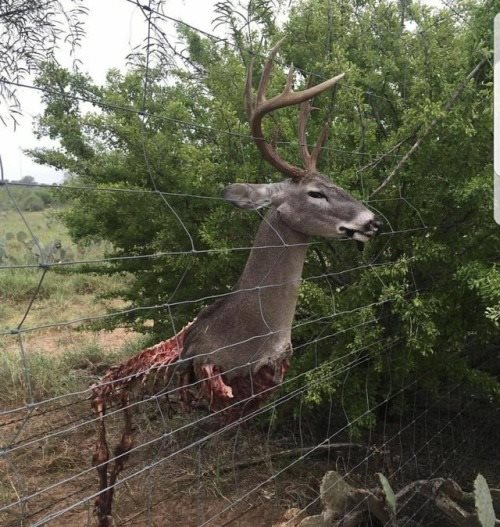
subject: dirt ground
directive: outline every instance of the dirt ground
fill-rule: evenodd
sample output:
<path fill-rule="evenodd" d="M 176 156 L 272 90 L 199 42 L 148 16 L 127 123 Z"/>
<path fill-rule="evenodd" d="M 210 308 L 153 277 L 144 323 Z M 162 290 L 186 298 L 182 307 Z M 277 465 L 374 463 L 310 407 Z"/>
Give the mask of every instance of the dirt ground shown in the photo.
<path fill-rule="evenodd" d="M 117 328 L 110 331 L 106 330 L 98 331 L 77 331 L 71 326 L 59 326 L 61 327 L 52 328 L 31 333 L 26 333 L 23 340 L 24 345 L 27 350 L 32 351 L 50 356 L 56 356 L 62 353 L 70 352 L 92 344 L 101 348 L 105 351 L 113 351 L 122 347 L 136 338 L 137 334 L 124 328 Z M 19 346 L 18 340 L 13 338 L 7 340 L 3 350 L 8 353 L 11 352 L 18 352 Z"/>
<path fill-rule="evenodd" d="M 214 428 L 199 425 L 187 426 L 206 414 L 174 415 L 168 418 L 168 408 L 157 401 L 142 404 L 136 415 L 135 445 L 149 444 L 131 455 L 119 479 L 113 509 L 113 525 L 147 527 L 222 527 L 226 526 L 267 527 L 277 523 L 290 507 L 307 508 L 307 515 L 319 511 L 318 492 L 320 479 L 327 470 L 334 469 L 346 474 L 351 483 L 369 487 L 376 484 L 376 472 L 384 472 L 396 490 L 410 481 L 425 477 L 453 477 L 468 491 L 478 471 L 486 477 L 491 486 L 500 486 L 500 418 L 495 422 L 491 420 L 491 409 L 475 403 L 465 411 L 457 408 L 418 409 L 404 420 L 386 419 L 380 427 L 356 437 L 346 434 L 335 435 L 332 445 L 304 454 L 307 445 L 317 445 L 321 439 L 312 435 L 304 424 L 292 419 L 278 434 L 260 423 L 252 423 L 252 428 L 240 426 L 214 436 Z M 0 513 L 0 526 L 48 525 L 62 527 L 96 526 L 92 496 L 98 489 L 97 474 L 91 463 L 95 432 L 88 400 L 79 397 L 70 406 L 48 409 L 29 415 L 21 413 L 5 416 L 0 424 L 16 449 L 3 458 L 0 469 L 0 507 L 25 499 Z M 122 421 L 111 416 L 108 423 L 109 445 L 115 445 L 120 437 Z M 340 429 L 340 422 L 332 424 Z"/>

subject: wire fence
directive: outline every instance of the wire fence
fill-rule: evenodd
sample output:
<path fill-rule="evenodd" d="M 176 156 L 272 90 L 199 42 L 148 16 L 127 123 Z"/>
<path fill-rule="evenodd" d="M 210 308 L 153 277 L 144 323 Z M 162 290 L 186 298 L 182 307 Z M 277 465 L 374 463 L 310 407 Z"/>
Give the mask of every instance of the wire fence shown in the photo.
<path fill-rule="evenodd" d="M 89 381 L 87 387 L 75 389 L 69 382 L 50 396 L 39 396 L 33 385 L 39 372 L 33 364 L 37 336 L 67 330 L 75 334 L 93 323 L 151 312 L 166 312 L 175 334 L 179 335 L 171 310 L 195 306 L 199 307 L 244 293 L 258 295 L 261 318 L 268 330 L 197 355 L 207 363 L 224 351 L 249 344 L 260 346 L 268 339 L 289 334 L 290 326 L 271 328 L 262 310 L 262 293 L 280 293 L 286 285 L 325 283 L 364 271 L 383 283 L 381 272 L 395 267 L 396 261 L 379 262 L 377 256 L 347 268 L 284 281 L 182 299 L 114 308 L 102 313 L 55 319 L 49 315 L 47 322 L 29 323 L 48 277 L 60 271 L 81 272 L 87 266 L 111 267 L 123 263 L 187 256 L 193 258 L 264 251 L 322 247 L 322 242 L 290 243 L 233 246 L 223 249 L 198 247 L 180 212 L 169 201 L 174 198 L 220 203 L 221 196 L 159 190 L 146 145 L 144 122 L 151 114 L 145 108 L 150 82 L 150 57 L 153 35 L 161 42 L 167 35 L 157 24 L 162 20 L 170 20 L 218 43 L 235 46 L 233 42 L 175 19 L 156 7 L 133 0 L 124 0 L 142 11 L 147 29 L 142 108 L 104 103 L 94 98 L 65 94 L 70 100 L 137 115 L 141 123 L 141 141 L 148 188 L 125 188 L 71 184 L 52 185 L 11 181 L 0 160 L 0 192 L 4 191 L 38 251 L 38 261 L 0 265 L 0 273 L 30 272 L 35 279 L 13 326 L 0 328 L 0 339 L 15 343 L 20 365 L 17 382 L 24 390 L 0 411 L 0 464 L 4 475 L 0 480 L 0 526 L 80 525 L 109 525 L 106 518 L 94 518 L 95 503 L 114 490 L 114 521 L 116 525 L 191 525 L 195 526 L 258 525 L 298 525 L 304 516 L 319 512 L 324 494 L 340 483 L 340 478 L 320 493 L 317 482 L 327 470 L 334 469 L 363 489 L 377 486 L 376 472 L 384 472 L 400 487 L 419 478 L 452 477 L 462 481 L 475 472 L 469 459 L 488 455 L 489 424 L 470 417 L 483 407 L 474 399 L 461 401 L 462 382 L 432 398 L 424 389 L 425 374 L 391 386 L 374 403 L 368 395 L 369 370 L 365 367 L 399 346 L 404 337 L 387 338 L 380 334 L 368 344 L 352 345 L 344 353 L 316 362 L 298 373 L 294 369 L 277 385 L 258 388 L 254 372 L 262 359 L 250 360 L 224 371 L 226 378 L 247 374 L 251 384 L 249 393 L 222 408 L 196 409 L 186 416 L 182 404 L 182 396 L 220 378 L 217 372 L 179 385 L 174 374 L 192 363 L 192 358 L 177 358 L 174 366 L 155 361 L 131 372 L 103 370 L 120 373 L 97 384 L 104 393 L 118 393 L 119 397 L 110 397 L 105 414 L 96 414 L 90 404 L 95 395 L 95 385 L 103 371 L 79 374 Z M 27 214 L 18 205 L 13 188 L 48 188 L 53 192 L 83 192 L 89 196 L 107 193 L 157 197 L 186 234 L 188 246 L 145 254 L 96 255 L 55 261 L 47 258 Z M 396 303 L 408 302 L 424 291 L 413 281 L 405 292 L 346 309 L 337 309 L 332 291 L 332 312 L 298 318 L 290 330 L 308 332 L 294 347 L 294 356 L 302 356 L 326 342 L 334 343 L 343 336 L 372 330 L 388 320 Z M 406 229 L 393 228 L 390 218 L 386 218 L 386 230 L 380 234 L 385 244 L 395 244 L 401 235 L 424 235 L 435 227 L 426 224 L 417 206 L 402 194 L 397 197 L 363 200 L 375 212 L 382 203 L 395 201 L 412 212 L 414 224 Z M 134 442 L 125 450 L 118 448 L 103 461 L 90 462 L 91 452 L 96 449 L 95 430 L 106 424 L 109 444 L 120 443 L 122 420 L 127 425 L 131 410 L 135 414 Z M 341 396 L 330 404 L 319 431 L 301 413 L 311 394 L 326 384 L 336 385 Z M 345 386 L 352 375 L 364 376 L 366 403 L 354 417 L 348 413 Z M 213 128 L 163 115 L 153 115 L 161 121 L 252 142 L 256 138 L 239 130 Z M 394 150 L 382 155 L 326 145 L 324 149 L 367 160 L 369 164 L 356 170 L 360 174 L 387 156 L 397 163 L 407 158 Z M 401 524 L 411 526 L 429 506 L 430 497 L 413 506 L 414 492 L 400 506 L 409 510 Z M 116 479 L 97 486 L 97 476 L 113 464 L 123 466 Z M 20 88 L 52 93 L 35 85 L 1 79 Z M 247 408 L 237 419 L 221 424 L 228 411 Z M 295 411 L 293 418 L 275 427 L 277 415 Z M 368 495 L 344 513 L 351 515 L 369 501 Z M 376 429 L 366 425 L 377 415 L 382 425 Z M 350 320 L 354 320 L 332 331 L 332 322 Z M 303 75 L 324 80 L 319 73 L 301 71 Z M 278 523 L 287 509 L 293 510 L 284 523 Z M 238 49 L 247 54 L 260 56 L 260 51 Z M 277 144 L 301 146 L 299 142 L 283 141 Z M 450 353 L 450 361 L 461 358 L 459 353 Z M 126 401 L 119 398 L 130 386 Z M 414 256 L 404 261 L 411 268 Z M 251 406 L 258 397 L 260 405 Z"/>

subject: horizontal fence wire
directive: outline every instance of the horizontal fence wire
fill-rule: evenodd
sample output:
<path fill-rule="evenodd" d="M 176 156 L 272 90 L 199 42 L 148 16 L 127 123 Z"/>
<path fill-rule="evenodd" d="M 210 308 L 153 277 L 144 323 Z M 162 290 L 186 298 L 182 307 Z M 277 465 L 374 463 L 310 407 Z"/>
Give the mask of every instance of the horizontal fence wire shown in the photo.
<path fill-rule="evenodd" d="M 67 433 L 90 423 L 97 422 L 101 418 L 94 418 L 61 431 L 57 431 L 49 434 L 45 434 L 40 438 L 32 440 L 24 440 L 17 445 L 12 443 L 8 446 L 4 448 L 0 454 L 6 454 L 34 444 L 39 441 Z M 380 317 L 354 325 L 350 327 L 325 336 L 320 337 L 295 347 L 295 351 L 316 343 L 364 326 L 380 321 Z M 167 397 L 180 391 L 184 388 L 190 388 L 195 387 L 203 383 L 204 379 L 192 382 L 182 387 L 176 387 L 166 390 L 161 393 L 161 397 Z M 129 404 L 114 411 L 106 414 L 105 418 L 118 414 L 126 409 L 135 407 L 143 404 L 151 400 L 146 398 Z M 225 370 L 225 374 L 233 374 L 239 370 L 245 370 L 252 366 L 258 365 L 259 360 L 254 360 L 241 365 Z M 133 375 L 107 382 L 98 386 L 104 386 L 116 384 L 118 385 L 124 381 L 133 379 L 138 374 Z M 198 355 L 197 357 L 204 357 L 209 356 L 223 350 L 225 348 L 219 348 L 213 351 Z M 188 363 L 189 359 L 179 359 L 173 366 L 176 368 L 184 363 Z M 154 368 L 144 371 L 145 376 L 155 369 Z M 207 379 L 216 379 L 217 375 L 207 377 Z M 156 399 L 158 395 L 151 397 L 151 399 Z M 89 388 L 88 392 L 92 392 L 92 388 Z M 241 343 L 248 342 L 249 340 L 240 342 Z M 34 407 L 32 404 L 30 410 Z"/>
<path fill-rule="evenodd" d="M 64 267 L 72 265 L 87 265 L 99 263 L 115 263 L 123 261 L 129 261 L 149 259 L 154 259 L 164 257 L 213 254 L 225 254 L 233 252 L 247 252 L 253 250 L 261 250 L 275 248 L 280 248 L 321 245 L 321 242 L 309 242 L 302 244 L 291 244 L 285 243 L 277 245 L 268 245 L 260 247 L 247 246 L 218 249 L 214 248 L 210 249 L 194 249 L 174 251 L 159 251 L 151 254 L 119 256 L 104 258 L 55 262 L 51 263 L 46 262 L 35 264 L 25 264 L 4 266 L 0 266 L 0 270 L 5 270 L 35 268 L 46 269 Z M 381 232 L 378 236 L 383 237 L 398 234 L 403 234 L 412 233 L 420 231 L 426 231 L 434 227 L 424 225 L 420 226 L 387 232 Z M 335 242 L 352 243 L 352 240 L 346 239 L 340 239 Z"/>
<path fill-rule="evenodd" d="M 390 300 L 390 298 L 357 307 L 350 310 L 336 311 L 330 314 L 308 320 L 295 323 L 291 328 L 294 329 L 314 323 L 332 319 L 343 315 L 355 313 L 364 309 L 383 305 L 396 299 L 396 297 Z M 66 397 L 71 397 L 89 394 L 92 392 L 92 388 L 85 389 L 31 403 L 27 406 L 23 406 L 0 413 L 0 416 L 36 407 L 60 400 Z M 357 328 L 361 325 L 373 322 L 373 319 L 369 321 L 354 325 L 329 335 L 320 337 L 320 340 L 324 340 Z M 132 379 L 135 374 L 115 379 L 111 381 L 103 382 L 100 386 L 106 386 L 115 384 Z M 288 330 L 288 328 L 285 328 L 250 337 L 250 341 L 280 333 Z M 197 357 L 201 357 L 213 355 L 225 348 L 220 347 Z M 316 339 L 312 341 L 297 346 L 293 349 L 300 349 L 319 341 Z M 416 294 L 424 290 L 411 290 L 403 295 L 408 296 Z M 249 339 L 237 342 L 230 346 L 235 346 L 246 343 Z M 181 364 L 188 361 L 181 359 L 176 364 Z M 151 368 L 144 372 L 147 373 L 154 371 L 155 368 Z M 213 299 L 214 297 L 205 297 L 201 300 Z M 48 326 L 41 326 L 42 329 Z M 263 285 L 262 289 L 266 288 Z"/>
<path fill-rule="evenodd" d="M 151 168 L 145 142 L 145 120 L 151 116 L 164 122 L 219 135 L 254 141 L 256 137 L 239 131 L 219 129 L 189 121 L 151 113 L 144 108 L 149 85 L 151 37 L 154 21 L 151 16 L 182 25 L 214 41 L 229 45 L 250 56 L 267 58 L 257 50 L 244 49 L 227 39 L 202 30 L 136 0 L 123 0 L 141 9 L 147 23 L 146 62 L 143 83 L 143 101 L 140 107 L 118 105 L 101 101 L 90 95 L 86 97 L 64 93 L 27 83 L 0 79 L 3 84 L 91 104 L 104 110 L 121 111 L 136 115 L 141 123 L 141 137 L 149 188 L 119 188 L 73 184 L 52 185 L 10 181 L 6 179 L 0 157 L 0 190 L 4 188 L 16 214 L 21 218 L 34 244 L 38 245 L 41 262 L 0 266 L 0 271 L 30 269 L 41 273 L 16 326 L 0 331 L 0 336 L 17 338 L 26 389 L 26 404 L 0 411 L 0 417 L 11 418 L 0 423 L 0 429 L 14 426 L 11 436 L 0 447 L 0 457 L 16 473 L 14 454 L 30 455 L 30 451 L 51 440 L 62 441 L 64 437 L 100 421 L 90 410 L 90 400 L 94 392 L 94 386 L 39 400 L 35 398 L 31 380 L 31 372 L 24 338 L 29 334 L 56 328 L 77 326 L 130 314 L 162 310 L 169 313 L 174 328 L 171 309 L 183 306 L 203 304 L 241 294 L 281 287 L 298 282 L 283 282 L 186 299 L 141 306 L 133 306 L 98 315 L 27 326 L 26 322 L 48 274 L 64 267 L 86 266 L 182 256 L 197 256 L 293 247 L 289 244 L 219 248 L 197 248 L 182 218 L 168 200 L 172 198 L 209 200 L 216 204 L 224 200 L 219 196 L 170 192 L 159 189 Z M 285 378 L 279 387 L 267 388 L 258 394 L 273 395 L 272 399 L 246 415 L 166 454 L 160 452 L 165 441 L 198 427 L 229 410 L 251 401 L 255 394 L 215 411 L 206 414 L 131 447 L 130 451 L 113 454 L 108 461 L 86 468 L 33 491 L 18 493 L 18 499 L 0 507 L 0 513 L 20 509 L 23 525 L 26 520 L 33 527 L 46 525 L 66 514 L 89 504 L 108 490 L 122 486 L 176 457 L 190 452 L 271 412 L 297 398 L 302 398 L 322 382 L 329 381 L 368 365 L 373 358 L 402 344 L 404 337 L 391 340 L 382 338 L 325 361 L 302 372 Z M 156 252 L 54 262 L 43 260 L 43 252 L 26 216 L 21 209 L 11 188 L 45 188 L 59 192 L 118 193 L 134 195 L 155 195 L 163 201 L 166 210 L 174 215 L 190 241 L 191 248 Z M 207 526 L 323 448 L 329 446 L 334 438 L 351 431 L 366 418 L 403 394 L 416 390 L 424 379 L 424 374 L 407 382 L 373 405 L 367 404 L 367 409 L 337 428 L 321 441 L 309 447 L 298 457 L 239 495 L 197 526 Z M 425 291 L 414 284 L 403 294 L 321 316 L 313 316 L 293 323 L 292 330 L 332 321 L 336 318 L 369 311 L 373 313 L 372 317 L 326 334 L 326 326 L 314 336 L 293 348 L 297 352 L 351 331 L 363 331 L 388 319 L 390 315 L 375 314 L 396 302 L 408 300 Z M 34 511 L 29 503 L 56 490 L 63 492 L 68 483 L 75 484 L 98 469 L 134 454 L 144 453 L 155 447 L 159 448 L 155 460 L 146 463 L 132 459 L 127 466 L 128 473 L 117 480 L 114 485 L 89 493 L 87 483 Z M 151 394 L 140 394 L 123 407 L 112 402 L 102 420 L 114 420 L 128 409 L 139 410 L 154 402 L 164 420 L 159 401 L 169 401 L 187 388 L 199 388 L 202 382 L 219 377 L 215 375 L 180 386 L 170 386 L 171 380 Z M 463 387 L 463 383 L 458 383 L 409 421 L 401 425 L 395 433 L 367 453 L 362 460 L 343 474 L 346 479 L 395 441 L 401 440 L 402 434 L 427 418 L 431 411 Z M 365 204 L 375 210 L 376 204 L 389 201 L 400 201 L 412 210 L 418 222 L 413 228 L 393 229 L 389 221 L 389 230 L 380 234 L 390 241 L 392 236 L 425 232 L 435 228 L 426 224 L 418 207 L 401 194 L 396 197 L 363 200 Z M 402 474 L 404 469 L 471 408 L 475 402 L 470 401 L 451 417 L 406 460 L 401 462 L 392 476 Z M 382 154 L 325 146 L 325 150 L 349 155 L 354 158 L 369 157 L 369 164 L 356 171 L 360 173 L 387 158 L 402 160 L 406 154 L 396 153 L 402 142 Z M 305 277 L 299 281 L 311 282 L 368 270 L 382 281 L 377 271 L 395 266 L 396 262 L 380 263 L 374 260 L 351 268 Z M 71 418 L 63 416 L 53 428 L 39 431 L 26 437 L 24 433 L 31 421 L 83 405 L 88 406 Z M 207 358 L 227 349 L 288 332 L 290 327 L 276 329 L 200 354 L 197 358 Z M 99 384 L 100 388 L 134 382 L 136 375 L 153 376 L 162 370 L 162 365 Z M 468 443 L 465 433 L 463 438 L 427 477 L 435 475 L 460 446 Z M 260 361 L 252 360 L 223 372 L 227 375 L 248 370 Z M 123 524 L 129 523 L 146 512 L 160 500 L 126 518 Z M 321 498 L 319 494 L 300 509 L 298 515 L 315 506 Z M 322 74 L 297 69 L 305 77 L 325 78 Z M 181 357 L 170 367 L 174 370 L 192 359 Z M 278 145 L 305 146 L 297 141 L 278 141 Z M 346 90 L 355 95 L 361 92 L 356 87 L 347 85 Z M 316 247 L 322 242 L 311 242 L 301 245 Z M 383 97 L 370 91 L 363 91 L 373 97 Z M 416 259 L 412 256 L 404 261 L 408 265 Z M 450 353 L 450 360 L 461 355 Z M 411 521 L 420 509 L 406 520 Z M 280 61 L 274 60 L 281 67 L 286 66 Z M 266 321 L 261 308 L 261 319 Z"/>
<path fill-rule="evenodd" d="M 195 423 L 189 423 L 136 446 L 131 449 L 128 453 L 129 454 L 151 446 L 191 427 L 211 419 L 227 410 L 242 404 L 251 400 L 254 396 L 249 397 L 235 403 L 222 410 L 219 410 L 197 419 Z M 291 392 L 293 394 L 287 393 L 274 401 L 256 411 L 263 413 L 277 404 L 282 404 L 299 394 L 302 394 L 318 381 L 310 381 L 303 386 Z M 68 483 L 97 468 L 104 465 L 104 463 L 84 470 L 68 478 L 36 492 L 23 499 L 31 499 L 38 496 L 43 493 Z M 368 357 L 355 359 L 346 365 L 331 373 L 328 377 L 340 375 L 352 367 L 353 364 L 358 365 L 368 360 Z M 286 378 L 283 382 L 281 386 L 292 384 L 298 380 L 321 368 L 321 366 L 319 366 L 290 378 Z M 333 360 L 326 364 L 333 364 L 343 359 L 381 343 L 377 342 L 372 345 L 357 349 L 345 356 Z M 165 395 L 161 391 L 150 398 L 148 402 L 155 400 Z M 19 501 L 0 508 L 0 512 L 17 505 L 21 502 Z M 121 458 L 128 454 L 118 454 L 110 459 L 107 463 Z M 233 425 L 237 426 L 243 421 L 252 419 L 252 417 L 245 417 L 240 421 Z M 275 391 L 277 388 L 269 388 L 262 392 L 263 393 Z M 383 346 L 382 349 L 388 349 L 397 343 Z M 111 414 L 106 414 L 105 417 L 111 416 Z"/>
<path fill-rule="evenodd" d="M 350 272 L 357 271 L 364 269 L 373 269 L 387 267 L 393 264 L 368 264 L 341 271 L 321 274 L 294 281 L 288 281 L 272 284 L 240 289 L 214 295 L 210 295 L 191 300 L 187 300 L 142 306 L 133 307 L 104 314 L 88 317 L 82 317 L 67 321 L 59 321 L 55 323 L 47 324 L 42 324 L 25 328 L 21 327 L 26 319 L 27 315 L 31 309 L 33 301 L 37 297 L 47 270 L 43 271 L 27 310 L 16 328 L 0 332 L 0 336 L 15 335 L 57 327 L 86 323 L 101 319 L 110 318 L 117 316 L 151 310 L 168 309 L 184 305 L 196 304 L 203 303 L 210 300 L 214 301 L 220 299 L 238 295 L 243 293 L 258 292 L 268 289 L 279 288 L 296 283 L 318 280 L 335 276 L 341 276 Z M 334 313 L 332 316 L 342 315 L 350 311 Z M 373 304 L 358 307 L 357 309 L 368 307 Z M 408 262 L 415 258 L 408 258 Z M 264 335 L 256 335 L 259 337 Z"/>
<path fill-rule="evenodd" d="M 189 198 L 225 202 L 223 197 L 215 195 L 205 195 L 176 192 L 170 192 L 151 189 L 135 188 L 113 187 L 82 185 L 76 185 L 72 183 L 56 183 L 26 182 L 14 180 L 5 180 L 2 184 L 7 184 L 11 187 L 30 188 L 41 188 L 49 190 L 62 191 L 71 191 L 79 190 L 100 192 L 155 195 L 162 195 L 170 197 Z M 396 197 L 391 197 L 361 200 L 364 203 L 370 203 L 394 201 L 409 201 L 401 195 Z M 436 194 L 420 194 L 419 197 L 428 198 Z"/>
<path fill-rule="evenodd" d="M 300 388 L 291 394 L 287 394 L 267 405 L 263 406 L 249 415 L 241 418 L 237 421 L 227 425 L 213 432 L 138 470 L 137 471 L 122 478 L 115 483 L 114 488 L 134 478 L 174 457 L 174 456 L 187 451 L 213 438 L 226 432 L 231 429 L 238 427 L 243 423 L 248 421 L 290 400 L 290 398 L 304 392 L 306 388 Z M 423 379 L 424 375 L 419 378 L 411 381 L 401 388 L 390 395 L 373 407 L 361 414 L 352 421 L 337 430 L 323 441 L 314 446 L 306 453 L 301 456 L 296 460 L 277 472 L 271 477 L 264 480 L 245 494 L 246 497 L 274 479 L 284 472 L 303 460 L 309 455 L 331 441 L 336 436 L 345 431 L 372 412 L 408 389 L 417 385 L 419 381 Z M 44 525 L 48 522 L 76 508 L 95 498 L 108 489 L 104 489 L 96 493 L 94 493 L 63 509 L 52 514 L 40 521 L 33 524 L 33 527 L 38 527 Z M 232 501 L 228 506 L 205 522 L 197 527 L 202 527 L 206 525 L 211 521 L 233 507 L 245 498 L 242 497 Z M 421 414 L 426 415 L 428 409 Z M 457 390 L 456 385 L 451 391 Z M 335 375 L 335 371 L 329 375 Z M 191 422 L 188 426 L 192 426 Z"/>
<path fill-rule="evenodd" d="M 19 82 L 9 81 L 5 79 L 0 79 L 0 83 L 11 85 L 44 93 L 63 97 L 72 100 L 89 103 L 104 109 L 123 111 L 129 113 L 134 114 L 141 118 L 147 117 L 149 115 L 147 111 L 105 102 L 95 99 L 90 99 L 64 92 L 60 92 L 46 88 L 40 87 Z M 231 130 L 218 129 L 191 121 L 187 121 L 163 115 L 158 115 L 154 114 L 154 118 L 165 122 L 178 124 L 186 127 L 217 134 L 226 135 L 254 142 L 259 139 L 247 133 L 236 132 Z M 324 145 L 321 150 L 343 153 L 347 155 L 360 156 L 366 156 L 379 158 L 380 154 L 368 152 L 355 151 Z M 296 141 L 280 141 L 276 143 L 282 146 L 288 145 L 295 146 L 305 146 L 314 147 L 313 143 L 305 145 Z M 384 154 L 384 157 L 398 158 L 399 159 L 404 158 L 404 154 Z"/>

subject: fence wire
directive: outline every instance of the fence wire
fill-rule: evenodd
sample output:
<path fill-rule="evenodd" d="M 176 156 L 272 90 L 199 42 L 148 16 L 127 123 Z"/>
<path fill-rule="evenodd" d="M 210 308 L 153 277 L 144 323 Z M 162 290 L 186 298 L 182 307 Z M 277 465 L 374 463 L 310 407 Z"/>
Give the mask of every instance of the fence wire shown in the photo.
<path fill-rule="evenodd" d="M 89 323 L 151 311 L 168 313 L 175 331 L 172 309 L 212 302 L 238 294 L 278 289 L 290 283 L 282 282 L 174 301 L 171 294 L 164 302 L 126 307 L 104 313 L 29 325 L 29 319 L 48 275 L 58 269 L 74 266 L 75 273 L 86 266 L 185 256 L 200 258 L 210 255 L 295 247 L 289 244 L 216 248 L 198 248 L 181 214 L 172 203 L 175 198 L 220 202 L 221 196 L 160 191 L 147 149 L 145 121 L 150 115 L 162 121 L 248 141 L 256 138 L 240 131 L 218 129 L 185 120 L 150 113 L 146 107 L 150 79 L 153 32 L 162 32 L 153 16 L 179 24 L 218 43 L 239 47 L 228 39 L 206 32 L 164 13 L 154 2 L 142 3 L 136 0 L 123 0 L 141 9 L 147 29 L 141 108 L 104 103 L 94 98 L 63 94 L 66 98 L 100 107 L 134 114 L 140 119 L 140 140 L 149 188 L 112 188 L 74 184 L 52 185 L 9 181 L 4 171 L 0 154 L 0 190 L 4 189 L 16 214 L 20 217 L 41 257 L 37 263 L 0 265 L 0 273 L 25 269 L 40 273 L 15 327 L 0 328 L 0 337 L 16 339 L 26 391 L 24 404 L 0 410 L 0 462 L 6 469 L 15 498 L 0 504 L 0 524 L 7 526 L 28 525 L 35 527 L 52 524 L 95 525 L 91 502 L 112 488 L 117 490 L 116 525 L 175 525 L 172 509 L 176 495 L 161 497 L 155 487 L 170 482 L 193 484 L 208 479 L 213 487 L 212 500 L 219 499 L 215 507 L 200 503 L 201 490 L 189 492 L 193 512 L 189 524 L 197 527 L 233 525 L 256 507 L 255 494 L 265 501 L 264 489 L 273 486 L 279 502 L 280 481 L 295 474 L 301 465 L 319 470 L 310 458 L 328 454 L 321 471 L 343 464 L 342 479 L 352 477 L 368 485 L 372 482 L 371 467 L 380 466 L 399 446 L 401 454 L 389 476 L 395 480 L 408 475 L 429 478 L 441 476 L 452 460 L 456 473 L 467 467 L 465 454 L 471 450 L 469 438 L 461 421 L 475 408 L 476 400 L 470 400 L 430 426 L 428 421 L 461 393 L 463 382 L 440 394 L 419 411 L 416 404 L 418 390 L 425 380 L 424 375 L 387 388 L 387 394 L 373 405 L 366 389 L 366 406 L 352 419 L 347 413 L 343 390 L 349 376 L 365 372 L 364 367 L 399 345 L 404 338 L 378 338 L 369 344 L 352 346 L 347 352 L 286 377 L 277 391 L 274 386 L 258 393 L 272 396 L 269 401 L 233 422 L 207 431 L 219 414 L 253 401 L 255 393 L 225 408 L 208 413 L 195 412 L 189 417 L 168 414 L 180 391 L 195 388 L 215 375 L 178 387 L 169 382 L 149 393 L 138 391 L 125 406 L 112 402 L 103 418 L 96 417 L 89 404 L 94 388 L 68 389 L 63 393 L 44 398 L 37 397 L 33 388 L 28 337 L 41 334 L 44 330 L 79 329 Z M 75 258 L 57 262 L 46 260 L 37 236 L 11 190 L 15 188 L 49 188 L 56 192 L 117 193 L 158 197 L 168 213 L 174 216 L 188 239 L 187 247 L 145 254 L 134 254 L 96 258 Z M 408 301 L 424 291 L 414 280 L 405 293 L 347 309 L 337 310 L 332 292 L 332 313 L 297 320 L 291 330 L 320 328 L 294 348 L 295 352 L 314 348 L 317 344 L 351 333 L 366 331 L 388 319 L 394 304 Z M 276 441 L 270 438 L 275 414 L 293 401 L 302 403 L 323 383 L 338 383 L 342 396 L 343 425 L 331 415 L 340 409 L 330 403 L 327 434 L 309 445 L 304 437 L 314 438 L 317 434 L 305 432 L 299 415 L 299 432 L 290 440 Z M 101 420 L 107 422 L 114 439 L 119 433 L 117 421 L 129 409 L 140 415 L 138 441 L 126 452 L 115 451 L 106 462 L 81 466 L 82 458 L 73 464 L 63 456 L 78 441 L 86 456 L 92 447 L 94 426 Z M 384 423 L 384 434 L 363 444 L 357 442 L 365 421 L 408 394 L 414 398 L 412 418 L 404 418 L 406 410 L 401 404 L 398 424 Z M 435 227 L 426 224 L 417 205 L 401 194 L 397 197 L 363 201 L 376 212 L 379 203 L 394 200 L 413 211 L 415 223 L 411 228 L 394 229 L 387 217 L 386 245 L 397 240 L 399 235 L 422 234 Z M 300 280 L 307 283 L 337 278 L 361 271 L 368 271 L 383 284 L 381 271 L 394 267 L 394 262 L 379 262 L 377 257 L 350 268 L 308 276 Z M 377 165 L 383 159 L 405 160 L 406 154 L 396 153 L 403 140 L 383 155 L 325 145 L 325 150 L 368 159 L 358 174 Z M 124 474 L 112 485 L 95 492 L 95 470 L 127 458 Z M 317 508 L 322 497 L 315 488 L 313 496 L 306 492 L 297 500 L 298 506 L 290 522 Z M 225 349 L 290 331 L 288 327 L 272 329 L 267 332 L 196 356 L 207 358 Z M 330 333 L 332 319 L 378 312 Z M 49 94 L 62 94 L 31 84 L 0 79 L 1 83 Z M 239 489 L 239 474 L 249 467 L 264 467 Z M 20 467 L 32 466 L 34 473 L 54 470 L 55 477 L 41 482 Z M 226 371 L 225 375 L 246 371 L 260 361 L 251 361 Z M 137 372 L 100 385 L 112 387 L 133 380 Z M 234 490 L 226 496 L 221 474 L 230 474 Z M 244 447 L 251 460 L 237 459 L 237 450 L 248 432 Z M 55 452 L 61 456 L 61 466 L 52 467 L 50 457 Z M 409 524 L 428 503 L 428 499 L 405 520 Z M 139 372 L 145 376 L 158 374 L 161 365 Z M 303 76 L 323 79 L 321 74 L 298 69 Z M 440 462 L 434 466 L 436 444 L 440 444 Z M 476 434 L 476 445 L 488 434 L 487 430 Z M 262 58 L 260 50 L 238 50 Z M 135 502 L 133 507 L 121 509 L 128 497 Z M 279 141 L 279 145 L 305 146 L 293 141 Z M 294 459 L 275 467 L 275 458 Z M 156 468 L 163 467 L 168 477 L 160 479 Z M 230 465 L 217 466 L 219 453 Z M 307 242 L 307 248 L 321 247 L 321 242 Z M 452 448 L 442 446 L 451 433 Z M 174 368 L 191 360 L 180 358 Z M 261 444 L 251 445 L 256 433 Z M 207 445 L 215 446 L 213 452 L 206 453 Z M 450 362 L 461 355 L 450 353 Z M 260 317 L 266 322 L 261 306 Z"/>

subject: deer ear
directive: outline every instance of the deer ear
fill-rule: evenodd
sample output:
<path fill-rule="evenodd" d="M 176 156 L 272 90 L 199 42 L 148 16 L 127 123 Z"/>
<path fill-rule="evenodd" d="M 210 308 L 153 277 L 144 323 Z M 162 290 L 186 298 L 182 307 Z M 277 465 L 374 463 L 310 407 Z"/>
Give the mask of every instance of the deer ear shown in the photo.
<path fill-rule="evenodd" d="M 224 189 L 222 194 L 223 198 L 239 208 L 255 210 L 267 206 L 271 204 L 274 189 L 274 185 L 270 184 L 258 184 L 236 183 L 228 186 Z"/>

